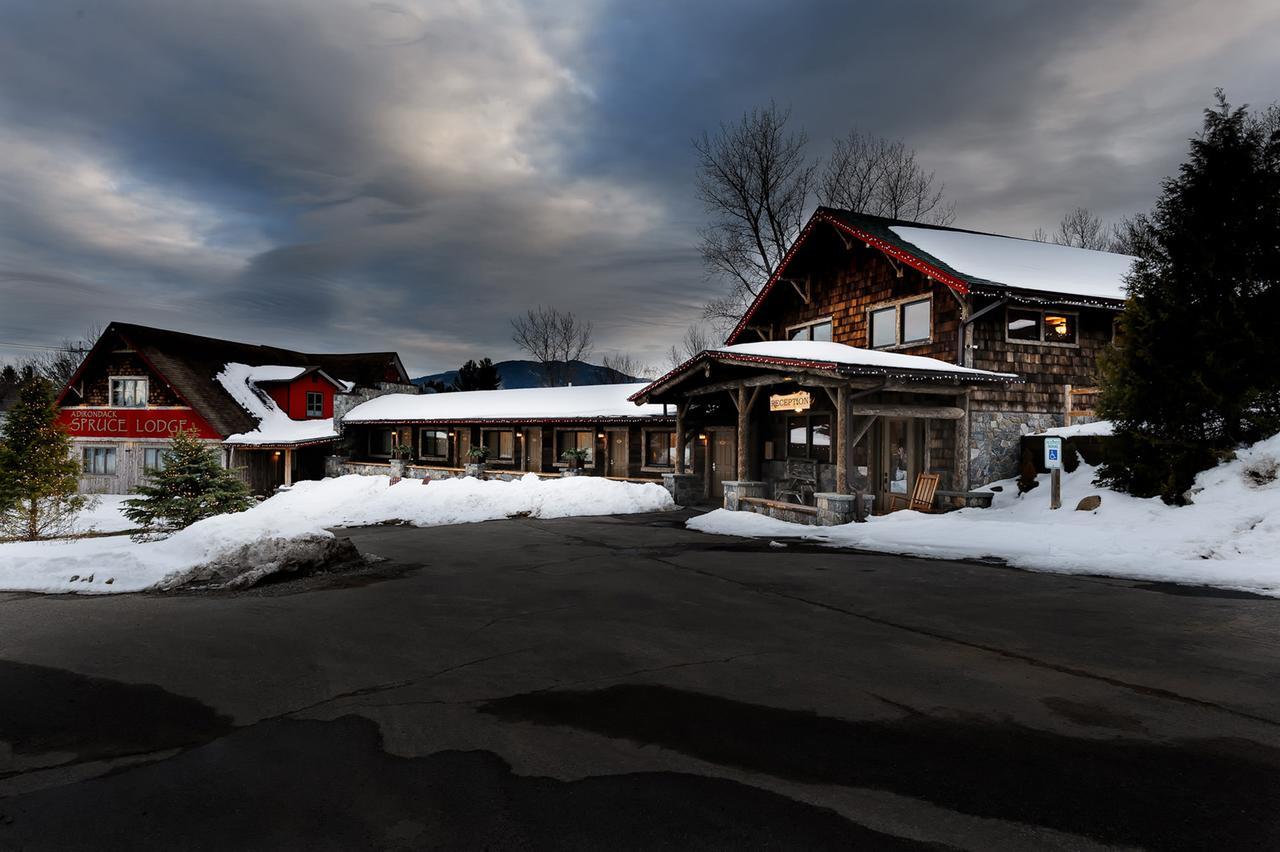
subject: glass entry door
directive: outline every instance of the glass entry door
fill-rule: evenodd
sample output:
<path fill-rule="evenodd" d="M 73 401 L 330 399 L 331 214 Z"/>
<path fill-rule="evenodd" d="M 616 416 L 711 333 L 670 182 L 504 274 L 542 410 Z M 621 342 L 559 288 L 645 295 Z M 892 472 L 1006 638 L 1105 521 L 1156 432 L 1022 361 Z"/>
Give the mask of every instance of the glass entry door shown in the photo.
<path fill-rule="evenodd" d="M 876 510 L 882 512 L 888 509 L 890 494 L 908 496 L 923 465 L 923 421 L 918 419 L 896 418 L 885 418 L 878 425 L 878 482 Z M 898 507 L 904 506 L 901 502 L 895 501 Z"/>

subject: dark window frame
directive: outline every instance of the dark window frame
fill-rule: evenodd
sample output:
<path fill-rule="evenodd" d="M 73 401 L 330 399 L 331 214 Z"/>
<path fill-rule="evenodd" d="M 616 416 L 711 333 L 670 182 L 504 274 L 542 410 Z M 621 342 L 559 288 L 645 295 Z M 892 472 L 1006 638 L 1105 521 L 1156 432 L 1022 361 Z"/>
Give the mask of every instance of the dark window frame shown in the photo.
<path fill-rule="evenodd" d="M 889 350 L 919 347 L 933 342 L 934 323 L 933 298 L 932 294 L 919 294 L 870 305 L 866 309 L 866 344 L 868 349 Z M 905 320 L 907 308 L 922 304 L 926 305 L 928 310 L 928 335 L 920 338 L 904 339 L 906 326 Z M 877 315 L 892 315 L 892 342 L 876 344 L 874 335 Z"/>
<path fill-rule="evenodd" d="M 81 448 L 82 473 L 87 476 L 115 476 L 118 471 L 118 458 L 117 447 L 105 446 L 86 446 Z M 96 470 L 98 457 L 102 459 L 102 470 Z"/>
<path fill-rule="evenodd" d="M 322 418 L 324 406 L 324 393 L 316 391 L 306 391 L 305 404 L 306 418 Z M 313 397 L 315 402 L 315 405 L 313 409 Z"/>
<path fill-rule="evenodd" d="M 570 466 L 562 457 L 562 452 L 571 448 L 562 444 L 562 435 L 571 434 L 575 436 L 573 449 L 578 447 L 577 436 L 584 434 L 589 435 L 589 457 L 582 462 L 582 467 L 596 469 L 599 454 L 597 450 L 597 438 L 595 429 L 571 428 L 556 428 L 553 438 L 554 456 L 554 466 L 563 468 Z"/>
<path fill-rule="evenodd" d="M 419 458 L 435 460 L 447 460 L 449 456 L 449 433 L 447 429 L 441 428 L 424 428 L 419 430 L 418 439 Z M 426 443 L 428 435 L 441 436 L 437 438 L 432 438 L 433 441 L 443 440 L 444 453 L 429 452 Z"/>
<path fill-rule="evenodd" d="M 1011 344 L 1050 346 L 1066 348 L 1080 348 L 1080 312 L 1076 310 L 1064 310 L 1052 308 L 1006 306 L 1004 316 L 1004 338 L 1006 343 Z M 1034 314 L 1037 318 L 1037 339 L 1012 338 L 1009 333 L 1010 313 Z M 1047 316 L 1059 316 L 1069 318 L 1074 339 L 1070 341 L 1052 340 L 1047 339 Z"/>
<path fill-rule="evenodd" d="M 834 324 L 832 316 L 828 316 L 785 327 L 786 340 L 803 340 L 814 341 L 814 329 L 819 327 L 826 326 L 830 328 L 829 336 L 821 342 L 830 342 L 834 340 Z M 794 337 L 793 332 L 802 331 L 808 336 L 800 337 Z"/>
<path fill-rule="evenodd" d="M 797 458 L 811 460 L 821 463 L 830 463 L 835 454 L 835 436 L 833 430 L 834 417 L 831 411 L 820 411 L 788 414 L 785 423 L 786 437 L 784 458 Z M 825 458 L 814 454 L 814 420 L 825 421 L 828 442 L 824 450 Z M 793 421 L 804 421 L 805 443 L 800 444 L 792 442 Z M 805 447 L 803 455 L 793 453 L 792 447 L 801 446 Z"/>

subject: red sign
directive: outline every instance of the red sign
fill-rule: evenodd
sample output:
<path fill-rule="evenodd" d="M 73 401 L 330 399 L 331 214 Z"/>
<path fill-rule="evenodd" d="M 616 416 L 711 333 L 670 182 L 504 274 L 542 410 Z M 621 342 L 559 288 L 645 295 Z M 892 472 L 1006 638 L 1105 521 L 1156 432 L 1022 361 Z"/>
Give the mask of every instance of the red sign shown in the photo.
<path fill-rule="evenodd" d="M 215 431 L 191 408 L 147 409 L 66 407 L 60 410 L 58 421 L 67 427 L 72 437 L 89 438 L 170 438 L 179 432 L 193 430 L 202 438 L 221 439 L 221 435 Z"/>

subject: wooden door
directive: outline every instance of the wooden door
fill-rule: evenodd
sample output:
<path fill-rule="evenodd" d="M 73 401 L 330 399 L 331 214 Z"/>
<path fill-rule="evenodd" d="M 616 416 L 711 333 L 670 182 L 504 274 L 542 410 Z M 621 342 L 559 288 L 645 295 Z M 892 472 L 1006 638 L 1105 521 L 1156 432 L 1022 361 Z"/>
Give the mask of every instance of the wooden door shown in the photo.
<path fill-rule="evenodd" d="M 885 511 L 889 509 L 890 495 L 908 496 L 918 475 L 923 470 L 922 459 L 923 441 L 921 421 L 913 418 L 886 418 L 876 426 L 879 432 L 878 451 L 878 482 L 876 506 L 877 511 Z M 904 504 L 895 500 L 896 508 L 902 508 Z"/>
<path fill-rule="evenodd" d="M 468 427 L 460 427 L 456 429 L 456 440 L 457 456 L 456 465 L 460 467 L 464 466 L 471 461 L 467 455 L 471 447 L 471 429 Z"/>
<path fill-rule="evenodd" d="M 630 475 L 629 468 L 629 433 L 625 431 L 610 431 L 606 433 L 609 447 L 607 475 L 617 477 L 625 477 Z"/>
<path fill-rule="evenodd" d="M 729 429 L 716 429 L 708 432 L 708 442 L 710 446 L 710 463 L 708 467 L 709 492 L 708 499 L 720 503 L 723 499 L 723 481 L 736 479 L 737 452 L 736 431 Z"/>
<path fill-rule="evenodd" d="M 525 470 L 535 472 L 542 472 L 542 430 L 539 426 L 524 429 Z"/>

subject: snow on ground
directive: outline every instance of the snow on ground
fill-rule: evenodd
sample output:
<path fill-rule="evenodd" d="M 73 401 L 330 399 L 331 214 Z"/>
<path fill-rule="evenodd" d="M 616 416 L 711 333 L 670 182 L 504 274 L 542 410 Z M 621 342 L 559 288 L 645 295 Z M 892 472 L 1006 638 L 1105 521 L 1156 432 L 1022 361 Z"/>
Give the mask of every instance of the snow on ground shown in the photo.
<path fill-rule="evenodd" d="M 72 533 L 107 532 L 116 532 L 134 529 L 138 525 L 123 516 L 124 501 L 136 495 L 103 494 L 90 497 L 90 504 L 79 513 L 72 527 Z"/>
<path fill-rule="evenodd" d="M 544 518 L 648 512 L 674 508 L 668 492 L 656 484 L 627 483 L 586 476 L 544 480 L 532 475 L 511 482 L 466 478 L 431 481 L 405 480 L 390 486 L 388 476 L 353 476 L 302 482 L 247 511 L 206 519 L 161 541 L 141 543 L 122 537 L 0 544 L 0 590 L 46 592 L 107 593 L 133 592 L 165 584 L 248 544 L 270 540 L 301 540 L 332 535 L 325 528 L 401 521 L 420 526 L 478 522 L 523 514 Z"/>
<path fill-rule="evenodd" d="M 1094 469 L 1083 464 L 1072 474 L 1063 473 L 1063 508 L 1050 511 L 1048 475 L 1040 476 L 1041 486 L 1019 499 L 1013 479 L 1002 483 L 990 509 L 966 509 L 938 516 L 906 511 L 871 518 L 868 523 L 829 527 L 814 527 L 784 522 L 751 513 L 719 510 L 689 520 L 688 527 L 708 533 L 774 538 L 799 537 L 838 546 L 942 558 L 999 558 L 1019 567 L 1050 572 L 1089 574 L 1246 590 L 1280 598 L 1280 438 L 1280 434 L 1240 452 L 1236 458 L 1198 476 L 1193 506 L 1170 507 L 1156 498 L 1141 499 L 1093 486 Z M 1080 499 L 1091 494 L 1102 495 L 1101 507 L 1092 512 L 1074 510 Z"/>
<path fill-rule="evenodd" d="M 1101 420 L 1092 422 L 1059 427 L 1053 427 L 1037 434 L 1042 435 L 1063 437 L 1110 436 L 1114 434 L 1112 421 Z"/>

